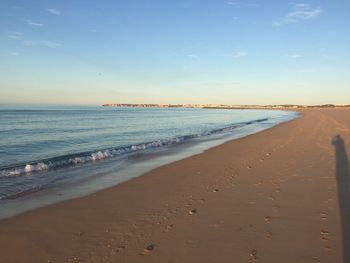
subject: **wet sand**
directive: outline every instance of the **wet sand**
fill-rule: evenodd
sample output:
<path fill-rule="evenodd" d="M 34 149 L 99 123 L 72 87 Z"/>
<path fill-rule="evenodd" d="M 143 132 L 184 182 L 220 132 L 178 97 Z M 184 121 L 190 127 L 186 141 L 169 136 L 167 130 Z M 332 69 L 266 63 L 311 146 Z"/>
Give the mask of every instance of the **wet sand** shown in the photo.
<path fill-rule="evenodd" d="M 229 142 L 198 155 L 156 169 L 140 177 L 89 196 L 64 202 L 22 214 L 13 218 L 0 220 L 0 262 L 194 262 L 339 262 L 350 263 L 349 247 L 350 233 L 350 180 L 348 156 L 350 149 L 350 109 L 302 109 L 303 117 L 250 136 Z"/>

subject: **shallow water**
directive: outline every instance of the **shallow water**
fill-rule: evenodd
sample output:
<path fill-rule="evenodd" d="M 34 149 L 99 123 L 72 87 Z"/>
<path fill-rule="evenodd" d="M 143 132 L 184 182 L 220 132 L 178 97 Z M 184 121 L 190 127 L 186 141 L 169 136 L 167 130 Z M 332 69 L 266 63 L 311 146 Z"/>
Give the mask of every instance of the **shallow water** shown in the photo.
<path fill-rule="evenodd" d="M 19 107 L 1 106 L 0 111 L 0 206 L 11 203 L 15 200 L 41 196 L 42 202 L 36 201 L 36 206 L 61 200 L 81 196 L 113 185 L 139 175 L 157 166 L 195 154 L 228 140 L 248 135 L 271 127 L 279 123 L 290 120 L 298 116 L 295 112 L 261 110 L 188 109 L 170 108 L 121 108 L 99 107 Z M 50 197 L 50 192 L 64 192 L 54 198 Z"/>

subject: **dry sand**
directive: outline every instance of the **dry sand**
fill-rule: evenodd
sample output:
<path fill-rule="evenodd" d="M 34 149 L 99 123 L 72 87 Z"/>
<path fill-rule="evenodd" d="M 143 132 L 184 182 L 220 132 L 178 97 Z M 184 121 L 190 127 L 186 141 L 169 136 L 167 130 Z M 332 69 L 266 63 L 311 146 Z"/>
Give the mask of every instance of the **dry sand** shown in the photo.
<path fill-rule="evenodd" d="M 350 109 L 310 109 L 302 111 L 303 117 L 257 134 L 229 142 L 199 155 L 161 167 L 141 177 L 83 198 L 64 202 L 0 221 L 0 262 L 202 262 L 294 262 L 349 262 L 350 217 L 349 172 L 346 150 L 350 152 Z"/>

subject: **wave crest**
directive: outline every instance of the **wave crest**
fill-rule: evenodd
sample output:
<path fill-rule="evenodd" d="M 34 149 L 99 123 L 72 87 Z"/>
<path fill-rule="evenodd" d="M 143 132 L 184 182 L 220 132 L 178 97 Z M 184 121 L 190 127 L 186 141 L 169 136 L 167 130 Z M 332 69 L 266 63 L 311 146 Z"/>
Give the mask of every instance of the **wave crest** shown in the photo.
<path fill-rule="evenodd" d="M 239 127 L 259 122 L 267 121 L 269 119 L 266 118 L 233 125 L 219 129 L 208 131 L 198 134 L 194 134 L 176 137 L 171 139 L 157 140 L 150 142 L 133 145 L 125 146 L 109 149 L 99 150 L 92 152 L 78 153 L 74 155 L 68 155 L 56 157 L 49 159 L 24 164 L 9 168 L 6 168 L 0 171 L 0 177 L 7 177 L 23 175 L 38 172 L 44 172 L 51 169 L 55 169 L 99 161 L 140 151 L 155 148 L 177 144 L 188 140 L 210 135 L 229 132 Z"/>

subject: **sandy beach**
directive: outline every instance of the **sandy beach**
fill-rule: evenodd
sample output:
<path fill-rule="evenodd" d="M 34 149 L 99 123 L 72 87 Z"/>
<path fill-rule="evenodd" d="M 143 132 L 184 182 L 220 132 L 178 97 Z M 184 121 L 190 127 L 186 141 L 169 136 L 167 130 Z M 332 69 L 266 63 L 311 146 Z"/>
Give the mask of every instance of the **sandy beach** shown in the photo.
<path fill-rule="evenodd" d="M 0 262 L 182 262 L 285 262 L 350 262 L 350 178 L 348 160 L 350 149 L 350 108 L 336 109 L 305 109 L 301 111 L 302 117 L 256 134 L 229 142 L 200 154 L 156 169 L 138 178 L 83 198 L 67 201 L 0 221 Z"/>

